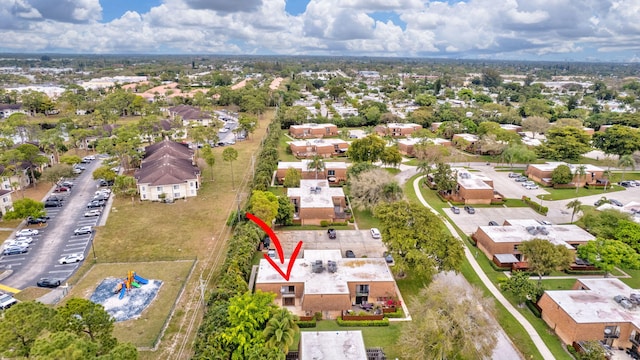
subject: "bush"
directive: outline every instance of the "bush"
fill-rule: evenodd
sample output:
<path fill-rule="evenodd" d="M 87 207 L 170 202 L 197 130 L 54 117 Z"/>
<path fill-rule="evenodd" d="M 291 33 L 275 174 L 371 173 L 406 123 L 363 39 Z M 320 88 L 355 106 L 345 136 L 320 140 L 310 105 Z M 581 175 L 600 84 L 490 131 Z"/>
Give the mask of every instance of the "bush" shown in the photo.
<path fill-rule="evenodd" d="M 296 324 L 297 324 L 299 328 L 315 328 L 317 324 L 315 319 L 311 321 L 297 321 Z"/>
<path fill-rule="evenodd" d="M 382 320 L 373 320 L 351 321 L 346 321 L 339 318 L 336 321 L 339 326 L 346 327 L 378 327 L 389 326 L 389 321 L 387 317 Z"/>
<path fill-rule="evenodd" d="M 322 312 L 316 312 L 314 315 L 315 320 L 318 321 L 322 320 Z"/>
<path fill-rule="evenodd" d="M 387 318 L 404 318 L 405 316 L 405 315 L 401 307 L 398 307 L 396 311 L 396 312 L 390 313 L 386 313 L 383 315 Z"/>
<path fill-rule="evenodd" d="M 546 216 L 548 212 L 548 207 L 542 206 L 538 203 L 534 201 L 530 198 L 526 196 L 523 196 L 522 199 L 527 205 L 535 211 L 541 214 Z"/>
<path fill-rule="evenodd" d="M 329 221 L 325 220 L 323 220 L 320 222 L 320 226 L 323 227 L 328 227 L 329 225 Z"/>
<path fill-rule="evenodd" d="M 536 304 L 529 300 L 525 301 L 526 305 L 529 309 L 535 316 L 539 318 L 541 317 L 541 313 L 539 309 L 537 308 Z"/>

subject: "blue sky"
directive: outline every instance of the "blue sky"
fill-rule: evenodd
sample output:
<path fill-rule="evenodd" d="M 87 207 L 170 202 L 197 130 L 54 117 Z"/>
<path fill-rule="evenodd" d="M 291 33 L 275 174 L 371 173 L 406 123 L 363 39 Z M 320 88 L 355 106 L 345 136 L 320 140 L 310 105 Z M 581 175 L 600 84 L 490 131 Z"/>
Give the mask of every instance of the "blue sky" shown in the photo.
<path fill-rule="evenodd" d="M 601 61 L 639 61 L 640 55 L 640 0 L 591 0 L 569 1 L 525 0 L 244 0 L 0 0 L 0 30 L 3 34 L 0 52 L 118 53 L 163 54 L 252 54 L 315 55 L 543 60 Z"/>

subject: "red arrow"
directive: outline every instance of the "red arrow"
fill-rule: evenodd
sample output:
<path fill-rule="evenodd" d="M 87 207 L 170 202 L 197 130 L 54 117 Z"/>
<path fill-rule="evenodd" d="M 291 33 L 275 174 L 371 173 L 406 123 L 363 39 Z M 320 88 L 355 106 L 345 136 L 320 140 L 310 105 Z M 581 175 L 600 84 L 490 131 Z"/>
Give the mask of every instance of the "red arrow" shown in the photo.
<path fill-rule="evenodd" d="M 264 222 L 253 214 L 246 213 L 246 217 L 250 220 L 257 224 L 262 230 L 266 232 L 271 239 L 275 247 L 279 257 L 281 264 L 284 264 L 285 259 L 283 249 L 280 243 L 278 238 L 270 227 Z M 289 281 L 290 276 L 294 263 L 301 248 L 303 243 L 302 241 L 299 241 L 290 258 L 286 273 L 277 265 L 273 259 L 268 256 L 268 254 L 264 254 L 265 259 L 269 262 L 280 275 L 287 281 Z"/>

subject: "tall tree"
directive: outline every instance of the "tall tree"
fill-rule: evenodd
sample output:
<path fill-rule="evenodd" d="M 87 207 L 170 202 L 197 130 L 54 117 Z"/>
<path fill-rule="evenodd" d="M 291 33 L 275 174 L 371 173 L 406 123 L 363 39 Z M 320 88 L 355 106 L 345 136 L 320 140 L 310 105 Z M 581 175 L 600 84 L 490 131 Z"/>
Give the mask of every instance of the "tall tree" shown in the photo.
<path fill-rule="evenodd" d="M 35 174 L 35 168 L 42 165 L 46 164 L 49 160 L 46 156 L 42 155 L 39 148 L 32 144 L 27 143 L 19 145 L 16 149 L 22 154 L 23 161 L 29 164 L 29 168 L 31 176 L 31 180 L 35 188 L 37 181 Z"/>
<path fill-rule="evenodd" d="M 208 144 L 203 147 L 202 152 L 202 156 L 204 160 L 207 164 L 208 165 L 211 172 L 211 179 L 213 182 L 214 178 L 214 174 L 213 167 L 215 165 L 216 159 L 215 155 L 212 150 L 210 146 Z"/>
<path fill-rule="evenodd" d="M 620 125 L 614 125 L 606 129 L 605 133 L 599 132 L 593 135 L 593 146 L 601 150 L 606 154 L 613 154 L 621 156 L 626 155 L 630 155 L 640 149 L 640 132 L 636 128 Z"/>
<path fill-rule="evenodd" d="M 434 172 L 433 180 L 438 191 L 450 192 L 454 190 L 457 184 L 457 176 L 451 168 L 450 164 L 442 163 L 438 163 Z"/>
<path fill-rule="evenodd" d="M 482 291 L 474 286 L 470 289 L 463 286 L 449 283 L 440 279 L 435 281 L 427 288 L 422 289 L 419 296 L 412 299 L 414 306 L 413 314 L 414 320 L 406 324 L 402 330 L 399 341 L 401 352 L 404 358 L 412 359 L 490 359 L 497 342 L 496 334 L 498 327 L 494 319 L 495 310 L 492 299 L 483 296 Z"/>
<path fill-rule="evenodd" d="M 265 338 L 267 346 L 279 349 L 281 351 L 286 355 L 289 351 L 290 346 L 293 344 L 296 333 L 298 333 L 299 329 L 295 321 L 297 317 L 290 312 L 285 308 L 280 308 L 271 318 L 267 324 L 263 334 Z"/>
<path fill-rule="evenodd" d="M 402 156 L 397 146 L 392 146 L 390 147 L 386 147 L 380 156 L 380 161 L 385 165 L 390 165 L 396 168 L 400 164 L 402 160 Z"/>
<path fill-rule="evenodd" d="M 627 168 L 632 168 L 630 169 L 635 170 L 635 161 L 633 157 L 630 154 L 626 154 L 619 157 L 618 166 L 622 168 L 623 169 L 623 173 L 621 179 L 621 181 L 623 181 L 626 173 Z"/>
<path fill-rule="evenodd" d="M 318 177 L 318 173 L 321 171 L 324 171 L 325 167 L 324 161 L 322 157 L 319 155 L 314 155 L 312 159 L 307 163 L 307 170 L 313 170 L 315 173 L 315 178 L 317 181 Z"/>
<path fill-rule="evenodd" d="M 275 223 L 286 226 L 293 224 L 294 213 L 295 209 L 294 206 L 287 197 L 281 196 L 278 199 L 278 207 L 277 214 L 275 219 Z"/>
<path fill-rule="evenodd" d="M 385 203 L 375 207 L 374 214 L 381 222 L 382 239 L 395 261 L 394 272 L 400 276 L 404 276 L 406 271 L 411 270 L 413 275 L 429 280 L 437 271 L 459 270 L 464 258 L 464 252 L 462 243 L 451 236 L 437 216 L 422 206 L 402 201 L 391 203 Z"/>
<path fill-rule="evenodd" d="M 577 253 L 578 257 L 587 260 L 605 272 L 605 278 L 617 266 L 632 269 L 636 269 L 640 268 L 640 255 L 632 248 L 621 241 L 598 238 L 596 240 L 590 241 L 586 244 L 578 246 Z"/>
<path fill-rule="evenodd" d="M 233 161 L 237 160 L 238 154 L 237 150 L 231 147 L 228 147 L 223 150 L 222 157 L 223 155 L 223 161 L 228 162 L 229 162 L 231 170 L 232 183 L 232 187 L 233 189 L 235 187 L 234 183 L 233 168 Z"/>
<path fill-rule="evenodd" d="M 347 152 L 348 157 L 355 162 L 375 162 L 379 160 L 386 146 L 385 140 L 374 134 L 372 134 L 361 139 L 357 139 L 352 142 Z"/>
<path fill-rule="evenodd" d="M 301 175 L 299 171 L 292 167 L 288 169 L 287 170 L 285 174 L 285 179 L 283 185 L 284 187 L 291 188 L 295 188 L 300 186 Z"/>
<path fill-rule="evenodd" d="M 8 220 L 13 219 L 25 219 L 28 217 L 32 217 L 37 218 L 45 215 L 44 207 L 44 203 L 28 198 L 23 198 L 13 202 L 13 210 L 5 212 L 4 218 Z"/>
<path fill-rule="evenodd" d="M 571 223 L 573 223 L 574 217 L 577 214 L 581 211 L 582 204 L 583 203 L 579 200 L 576 199 L 566 204 L 566 208 L 569 209 L 573 210 L 572 211 Z"/>
<path fill-rule="evenodd" d="M 360 173 L 357 177 L 352 178 L 349 183 L 350 197 L 352 204 L 357 208 L 371 210 L 381 203 L 387 203 L 399 200 L 403 198 L 403 192 L 396 179 L 386 171 L 382 169 L 377 168 Z"/>
<path fill-rule="evenodd" d="M 558 165 L 552 172 L 552 176 L 551 178 L 553 183 L 556 184 L 568 184 L 572 181 L 573 177 L 573 175 L 569 166 L 565 165 Z"/>
<path fill-rule="evenodd" d="M 543 275 L 548 275 L 551 271 L 558 270 L 565 270 L 569 268 L 573 258 L 573 253 L 564 245 L 555 245 L 549 241 L 544 239 L 534 239 L 522 242 L 517 249 L 523 254 L 530 271 L 538 275 L 540 282 Z"/>
<path fill-rule="evenodd" d="M 510 276 L 508 280 L 501 285 L 501 289 L 510 293 L 516 297 L 519 305 L 522 307 L 528 298 L 535 301 L 536 293 L 536 287 L 534 283 L 530 281 L 528 272 L 522 271 L 512 271 Z"/>
<path fill-rule="evenodd" d="M 579 165 L 575 167 L 574 177 L 576 178 L 575 183 L 576 191 L 576 195 L 578 194 L 579 186 L 580 183 L 583 178 L 586 177 L 586 166 L 584 165 Z"/>
<path fill-rule="evenodd" d="M 275 219 L 278 213 L 278 208 L 279 204 L 278 199 L 272 192 L 267 191 L 253 190 L 250 200 L 250 208 L 252 213 L 266 223 L 266 224 L 271 225 Z"/>
<path fill-rule="evenodd" d="M 29 301 L 31 302 L 21 302 L 16 304 L 4 312 L 3 318 L 0 321 L 0 351 L 6 356 L 11 358 L 18 357 L 29 357 L 31 348 L 36 340 L 47 327 L 56 311 L 38 302 Z"/>
<path fill-rule="evenodd" d="M 55 329 L 69 331 L 79 336 L 85 336 L 90 340 L 98 344 L 100 354 L 108 353 L 111 348 L 116 345 L 117 341 L 112 335 L 114 320 L 104 309 L 102 305 L 94 303 L 85 299 L 71 298 L 63 307 L 59 308 L 56 315 L 53 320 Z"/>
<path fill-rule="evenodd" d="M 567 127 L 551 127 L 546 133 L 546 142 L 537 148 L 539 155 L 545 158 L 555 160 L 570 160 L 577 161 L 581 155 L 589 151 L 591 148 L 589 135 L 584 130 L 569 126 Z"/>

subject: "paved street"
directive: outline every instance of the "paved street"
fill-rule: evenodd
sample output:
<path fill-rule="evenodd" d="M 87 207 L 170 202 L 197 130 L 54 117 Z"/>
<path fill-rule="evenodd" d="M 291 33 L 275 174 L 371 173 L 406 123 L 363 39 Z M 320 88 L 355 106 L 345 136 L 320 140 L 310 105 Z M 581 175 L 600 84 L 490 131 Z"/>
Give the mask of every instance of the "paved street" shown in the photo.
<path fill-rule="evenodd" d="M 368 229 L 366 230 L 338 230 L 336 239 L 329 239 L 326 230 L 316 230 L 275 232 L 281 242 L 286 257 L 290 256 L 299 241 L 303 241 L 303 245 L 302 250 L 309 249 L 315 250 L 332 249 L 339 249 L 344 256 L 345 250 L 352 250 L 357 257 L 367 256 L 368 257 L 382 257 L 386 248 L 380 239 L 373 239 Z"/>

